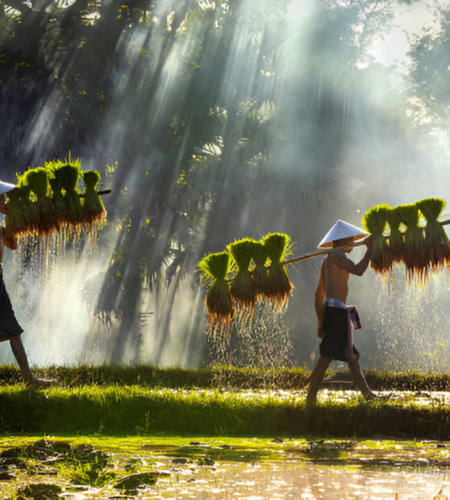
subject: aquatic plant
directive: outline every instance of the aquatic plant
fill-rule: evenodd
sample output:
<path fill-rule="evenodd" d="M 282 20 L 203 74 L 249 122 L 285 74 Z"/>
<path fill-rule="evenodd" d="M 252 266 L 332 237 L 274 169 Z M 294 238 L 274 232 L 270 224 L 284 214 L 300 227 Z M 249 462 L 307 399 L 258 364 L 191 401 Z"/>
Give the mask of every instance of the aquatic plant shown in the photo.
<path fill-rule="evenodd" d="M 83 463 L 82 461 L 75 464 L 69 463 L 61 463 L 57 464 L 57 468 L 61 476 L 71 480 L 74 484 L 91 486 L 99 488 L 111 483 L 116 477 L 116 473 L 105 468 L 105 464 L 101 461 L 97 460 L 93 460 Z"/>

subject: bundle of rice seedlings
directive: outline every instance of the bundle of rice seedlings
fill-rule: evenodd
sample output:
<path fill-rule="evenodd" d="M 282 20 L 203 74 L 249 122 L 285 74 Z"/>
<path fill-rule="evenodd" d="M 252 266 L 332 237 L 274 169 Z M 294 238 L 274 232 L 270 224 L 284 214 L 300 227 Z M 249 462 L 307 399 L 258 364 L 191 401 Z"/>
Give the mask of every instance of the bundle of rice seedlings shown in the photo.
<path fill-rule="evenodd" d="M 75 162 L 68 162 L 62 165 L 56 170 L 59 177 L 60 183 L 64 193 L 64 196 L 63 196 L 67 211 L 69 225 L 79 229 L 79 225 L 83 222 L 82 216 L 83 214 L 83 210 L 80 199 L 80 193 L 77 187 L 81 172 L 80 164 L 78 160 Z"/>
<path fill-rule="evenodd" d="M 387 225 L 387 215 L 391 208 L 385 204 L 382 205 L 374 206 L 365 213 L 362 220 L 363 229 L 369 232 L 373 237 L 373 241 L 371 257 L 371 266 L 375 273 L 381 275 L 385 280 L 388 272 L 392 281 L 392 260 L 389 247 L 384 233 Z"/>
<path fill-rule="evenodd" d="M 38 231 L 39 223 L 39 218 L 37 205 L 33 201 L 31 197 L 31 188 L 28 182 L 28 176 L 31 171 L 32 170 L 28 170 L 19 180 L 17 185 L 21 190 L 21 202 L 23 215 L 24 225 L 25 227 L 21 234 L 33 234 Z"/>
<path fill-rule="evenodd" d="M 36 197 L 36 201 L 39 218 L 38 227 L 40 236 L 43 236 L 49 233 L 54 227 L 54 208 L 51 200 L 48 195 L 49 193 L 49 186 L 47 169 L 43 167 L 38 167 L 32 170 L 31 170 L 26 173 L 26 180 L 29 187 Z"/>
<path fill-rule="evenodd" d="M 5 219 L 5 235 L 4 233 L 5 242 L 9 248 L 16 249 L 18 245 L 18 239 L 21 233 L 25 232 L 25 226 L 22 201 L 22 188 L 16 186 L 12 191 L 8 192 L 7 197 L 8 198 L 7 202 L 8 210 Z"/>
<path fill-rule="evenodd" d="M 92 224 L 99 224 L 103 222 L 106 217 L 106 211 L 103 203 L 100 197 L 97 193 L 97 188 L 101 177 L 98 171 L 91 170 L 82 173 L 82 175 L 85 186 L 83 201 L 83 220 L 88 226 L 91 229 Z"/>
<path fill-rule="evenodd" d="M 219 253 L 208 254 L 199 262 L 198 266 L 204 273 L 202 277 L 203 281 L 209 284 L 205 300 L 205 304 L 209 315 L 210 321 L 209 329 L 215 334 L 216 331 L 226 325 L 233 319 L 235 311 L 230 291 L 230 286 L 228 280 L 228 275 L 231 269 L 231 261 L 228 252 L 224 251 Z"/>
<path fill-rule="evenodd" d="M 63 164 L 58 160 L 50 162 L 46 162 L 45 164 L 51 189 L 51 199 L 54 209 L 54 215 L 53 226 L 55 230 L 59 230 L 60 227 L 68 223 L 68 211 L 64 199 L 62 189 L 62 183 L 60 169 Z"/>
<path fill-rule="evenodd" d="M 426 198 L 416 203 L 416 205 L 426 220 L 426 227 L 424 228 L 425 238 L 424 252 L 428 263 L 432 266 L 433 270 L 443 267 L 450 264 L 450 244 L 449 239 L 443 227 L 438 220 L 447 203 L 441 198 Z"/>
<path fill-rule="evenodd" d="M 267 281 L 268 273 L 268 269 L 266 265 L 268 258 L 265 246 L 262 241 L 257 242 L 255 241 L 252 252 L 252 254 L 254 265 L 252 269 L 253 281 L 255 291 L 257 298 L 262 297 L 267 299 L 266 294 Z"/>
<path fill-rule="evenodd" d="M 389 226 L 390 233 L 388 241 L 390 254 L 392 263 L 401 263 L 403 256 L 403 251 L 404 245 L 403 234 L 400 230 L 401 219 L 399 214 L 397 210 L 390 207 L 386 212 L 386 219 Z"/>
<path fill-rule="evenodd" d="M 244 315 L 243 319 L 253 314 L 257 301 L 257 294 L 252 274 L 250 270 L 250 266 L 256 242 L 252 239 L 248 238 L 244 238 L 227 246 L 229 252 L 237 266 L 237 270 L 230 289 L 232 297 L 236 300 L 242 309 Z"/>
<path fill-rule="evenodd" d="M 289 295 L 294 288 L 290 280 L 285 267 L 282 263 L 288 252 L 290 237 L 282 233 L 272 233 L 265 236 L 263 239 L 264 246 L 266 250 L 267 256 L 270 260 L 270 264 L 268 268 L 267 280 L 264 292 L 267 299 L 271 300 L 275 306 L 283 307 L 287 303 Z"/>
<path fill-rule="evenodd" d="M 419 210 L 416 204 L 408 204 L 399 206 L 395 209 L 398 213 L 402 222 L 406 227 L 404 234 L 404 243 L 403 258 L 407 271 L 407 276 L 410 282 L 417 276 L 419 284 L 427 280 L 428 268 L 428 257 L 425 251 L 425 246 L 424 231 L 422 227 L 419 227 Z"/>

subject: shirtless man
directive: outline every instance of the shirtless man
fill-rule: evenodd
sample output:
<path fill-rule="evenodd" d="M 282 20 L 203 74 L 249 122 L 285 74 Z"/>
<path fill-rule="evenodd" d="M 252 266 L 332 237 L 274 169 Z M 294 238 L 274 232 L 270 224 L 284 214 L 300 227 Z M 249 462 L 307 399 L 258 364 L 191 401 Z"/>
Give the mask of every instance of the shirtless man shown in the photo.
<path fill-rule="evenodd" d="M 356 328 L 360 328 L 359 319 L 356 309 L 352 306 L 345 306 L 348 293 L 348 281 L 350 273 L 361 277 L 369 266 L 372 243 L 372 237 L 358 228 L 339 220 L 329 232 L 319 245 L 319 248 L 336 247 L 351 245 L 355 240 L 365 238 L 367 250 L 361 261 L 357 265 L 345 255 L 353 251 L 351 247 L 328 254 L 322 265 L 319 281 L 315 296 L 315 306 L 318 319 L 318 337 L 322 339 L 320 346 L 320 357 L 316 366 L 311 374 L 307 397 L 307 405 L 315 405 L 319 386 L 329 365 L 334 359 L 348 362 L 349 369 L 353 380 L 356 386 L 367 399 L 373 399 L 377 397 L 369 388 L 359 364 L 359 354 L 353 344 L 352 337 L 352 323 Z"/>
<path fill-rule="evenodd" d="M 21 338 L 23 330 L 15 317 L 8 293 L 7 293 L 3 279 L 3 271 L 2 264 L 5 242 L 3 237 L 4 233 L 4 229 L 0 224 L 0 342 L 9 340 L 14 355 L 20 368 L 23 377 L 25 381 L 32 385 L 43 385 L 50 382 L 36 378 L 29 367 L 27 356 Z M 10 191 L 16 186 L 6 183 L 0 181 L 0 213 L 6 215 L 7 211 L 7 207 L 4 194 Z"/>

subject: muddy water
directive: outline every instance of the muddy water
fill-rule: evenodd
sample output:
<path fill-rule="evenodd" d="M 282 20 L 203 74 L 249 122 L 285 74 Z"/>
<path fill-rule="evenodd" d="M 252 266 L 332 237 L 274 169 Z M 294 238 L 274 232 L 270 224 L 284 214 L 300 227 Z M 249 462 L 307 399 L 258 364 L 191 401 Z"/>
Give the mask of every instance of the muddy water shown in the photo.
<path fill-rule="evenodd" d="M 62 439 L 56 441 L 22 437 L 3 439 L 3 450 L 0 454 L 0 499 L 24 498 L 37 500 L 63 498 L 67 500 L 82 500 L 106 498 L 196 500 L 272 499 L 381 500 L 450 500 L 450 443 L 431 441 L 343 441 L 321 440 L 317 441 L 252 438 L 210 438 L 202 442 L 192 441 L 188 438 L 133 438 L 92 438 L 93 445 L 85 442 L 88 438 L 67 442 Z"/>
<path fill-rule="evenodd" d="M 368 499 L 417 500 L 432 500 L 441 492 L 443 500 L 450 494 L 450 488 L 445 471 L 434 469 L 380 467 L 373 469 L 362 467 L 345 467 L 317 465 L 304 465 L 284 463 L 259 465 L 225 464 L 209 468 L 193 469 L 172 469 L 172 477 L 167 480 L 159 480 L 158 484 L 142 492 L 142 496 L 149 498 L 185 500 L 191 499 L 200 500 L 220 500 L 243 499 L 261 500 L 272 499 L 289 499 L 364 500 Z"/>

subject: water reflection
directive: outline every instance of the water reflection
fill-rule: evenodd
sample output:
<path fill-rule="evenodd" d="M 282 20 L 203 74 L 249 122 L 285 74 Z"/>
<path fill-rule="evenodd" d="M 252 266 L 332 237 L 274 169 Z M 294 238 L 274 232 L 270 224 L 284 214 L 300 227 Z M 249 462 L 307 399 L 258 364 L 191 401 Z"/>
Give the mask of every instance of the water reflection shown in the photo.
<path fill-rule="evenodd" d="M 215 500 L 248 499 L 256 500 L 283 499 L 369 500 L 387 499 L 398 500 L 432 500 L 442 491 L 442 500 L 446 500 L 449 490 L 446 472 L 438 469 L 413 467 L 389 468 L 379 467 L 375 469 L 360 466 L 350 467 L 341 467 L 293 463 L 263 465 L 255 464 L 245 467 L 241 464 L 223 464 L 217 467 L 206 469 L 179 469 L 172 479 L 165 481 L 159 481 L 157 485 L 144 492 L 143 497 L 183 500 L 193 499 L 200 500 Z"/>

